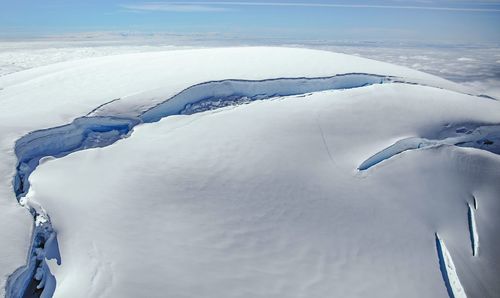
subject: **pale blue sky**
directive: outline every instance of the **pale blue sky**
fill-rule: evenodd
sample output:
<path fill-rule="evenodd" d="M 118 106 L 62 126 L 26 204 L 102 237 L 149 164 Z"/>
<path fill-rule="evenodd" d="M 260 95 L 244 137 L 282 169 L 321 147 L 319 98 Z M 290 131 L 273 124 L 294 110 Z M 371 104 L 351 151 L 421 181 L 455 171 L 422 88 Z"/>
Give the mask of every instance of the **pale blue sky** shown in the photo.
<path fill-rule="evenodd" d="M 227 33 L 245 38 L 252 37 L 334 40 L 392 40 L 432 42 L 438 41 L 467 43 L 482 42 L 500 42 L 500 0 L 481 0 L 477 1 L 457 0 L 391 0 L 371 1 L 367 0 L 335 1 L 276 0 L 271 1 L 173 1 L 95 0 L 82 1 L 68 0 L 51 0 L 47 1 L 33 0 L 0 0 L 0 36 L 9 37 L 100 31 L 138 32 L 203 33 Z"/>

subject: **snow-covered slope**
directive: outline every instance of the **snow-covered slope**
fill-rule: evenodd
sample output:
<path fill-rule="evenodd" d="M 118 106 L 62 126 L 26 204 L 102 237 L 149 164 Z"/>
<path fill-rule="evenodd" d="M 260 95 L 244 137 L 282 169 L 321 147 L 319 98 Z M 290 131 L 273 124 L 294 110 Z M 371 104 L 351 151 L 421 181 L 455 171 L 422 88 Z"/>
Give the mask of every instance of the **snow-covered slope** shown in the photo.
<path fill-rule="evenodd" d="M 174 95 L 184 89 L 201 82 L 229 79 L 259 80 L 276 78 L 323 77 L 349 73 L 362 73 L 401 77 L 416 82 L 464 92 L 470 91 L 457 84 L 420 72 L 389 64 L 346 55 L 327 52 L 298 49 L 266 48 L 240 48 L 234 49 L 191 50 L 118 55 L 65 62 L 15 73 L 1 78 L 0 83 L 2 102 L 1 111 L 15 111 L 23 109 L 24 123 L 35 128 L 51 127 L 57 124 L 66 124 L 76 117 L 84 115 L 102 103 L 119 98 L 117 105 L 140 105 L 151 106 Z M 1 113 L 12 122 L 18 117 L 17 113 Z M 56 112 L 55 117 L 36 117 L 41 114 L 46 115 Z"/>
<path fill-rule="evenodd" d="M 499 290 L 498 230 L 500 159 L 495 153 L 499 142 L 500 104 L 494 100 L 463 94 L 471 92 L 456 84 L 409 69 L 355 57 L 318 51 L 276 48 L 237 48 L 177 51 L 114 56 L 61 63 L 0 77 L 0 123 L 1 147 L 0 236 L 13 245 L 1 248 L 0 273 L 5 279 L 24 263 L 30 245 L 30 218 L 17 203 L 14 192 L 36 215 L 49 215 L 57 236 L 61 265 L 48 261 L 56 282 L 55 297 L 166 297 L 367 297 L 461 297 L 493 297 Z M 400 151 L 365 169 L 359 165 L 399 140 L 415 137 L 433 141 L 459 137 L 479 127 L 488 127 L 488 133 L 474 132 L 464 148 L 437 142 L 423 149 Z M 20 178 L 12 188 L 13 177 L 22 173 L 27 178 L 40 158 L 48 154 L 60 157 L 43 162 L 30 176 L 31 187 Z M 54 239 L 43 239 L 50 258 L 58 255 Z M 54 283 L 43 265 L 38 277 L 47 282 L 46 295 Z M 10 294 L 23 290 L 21 279 L 10 278 Z M 90 116 L 55 130 L 49 128 L 66 124 L 85 115 Z M 28 132 L 47 129 L 22 138 Z M 110 145 L 127 134 L 127 138 Z"/>

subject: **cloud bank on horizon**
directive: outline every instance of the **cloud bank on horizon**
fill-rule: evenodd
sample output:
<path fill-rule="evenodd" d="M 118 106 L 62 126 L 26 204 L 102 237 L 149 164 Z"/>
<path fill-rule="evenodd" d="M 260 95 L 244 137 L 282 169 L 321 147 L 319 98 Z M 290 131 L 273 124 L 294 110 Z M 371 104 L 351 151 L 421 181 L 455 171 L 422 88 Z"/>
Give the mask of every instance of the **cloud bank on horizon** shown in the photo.
<path fill-rule="evenodd" d="M 332 1 L 320 0 L 309 2 L 302 0 L 246 1 L 144 1 L 124 0 L 54 1 L 43 3 L 33 0 L 5 2 L 0 13 L 0 37 L 33 36 L 74 32 L 109 31 L 170 32 L 181 34 L 190 33 L 227 33 L 243 37 L 282 38 L 300 38 L 322 40 L 379 40 L 468 42 L 500 42 L 500 1 L 494 0 L 471 1 L 449 0 L 416 0 L 412 1 L 390 0 L 370 1 L 366 0 L 340 1 Z"/>

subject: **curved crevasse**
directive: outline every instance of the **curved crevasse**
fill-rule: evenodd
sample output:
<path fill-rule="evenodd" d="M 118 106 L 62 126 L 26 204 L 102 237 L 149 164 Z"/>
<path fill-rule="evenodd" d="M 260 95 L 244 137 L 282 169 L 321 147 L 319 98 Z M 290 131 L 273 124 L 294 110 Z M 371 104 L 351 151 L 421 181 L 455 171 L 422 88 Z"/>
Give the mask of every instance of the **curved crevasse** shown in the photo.
<path fill-rule="evenodd" d="M 41 158 L 48 156 L 56 157 L 61 157 L 73 152 L 96 147 L 104 147 L 113 143 L 129 132 L 136 125 L 141 122 L 139 119 L 129 118 L 105 117 L 84 117 L 75 119 L 72 123 L 57 127 L 32 132 L 17 140 L 15 146 L 15 151 L 18 161 L 14 183 L 14 190 L 18 198 L 24 197 L 27 193 L 29 189 L 29 176 L 38 165 Z"/>
<path fill-rule="evenodd" d="M 128 133 L 140 121 L 136 119 L 125 119 L 110 117 L 95 117 L 91 118 L 79 118 L 67 125 L 33 132 L 26 135 L 17 141 L 15 145 L 15 151 L 18 161 L 13 186 L 17 198 L 20 204 L 28 209 L 34 218 L 33 235 L 26 265 L 18 269 L 8 278 L 6 288 L 6 297 L 51 297 L 55 289 L 56 278 L 50 273 L 46 260 L 55 259 L 59 265 L 61 261 L 57 240 L 57 233 L 53 228 L 48 214 L 41 206 L 31 201 L 27 195 L 30 187 L 29 177 L 39 164 L 41 159 L 48 156 L 61 157 L 73 152 L 90 148 L 106 146 L 113 143 Z"/>
<path fill-rule="evenodd" d="M 169 99 L 159 104 L 140 114 L 140 118 L 146 123 L 157 121 L 164 117 L 171 115 L 179 114 L 183 111 L 204 103 L 206 107 L 198 109 L 191 109 L 190 114 L 194 113 L 220 107 L 222 104 L 226 105 L 240 101 L 246 102 L 267 99 L 274 97 L 296 95 L 329 90 L 347 89 L 361 87 L 369 85 L 391 82 L 391 77 L 369 74 L 354 73 L 350 74 L 345 74 L 329 77 L 307 78 L 283 78 L 253 81 L 249 80 L 230 80 L 214 81 L 191 86 Z"/>
<path fill-rule="evenodd" d="M 405 151 L 419 149 L 428 148 L 443 145 L 455 145 L 461 147 L 467 147 L 485 150 L 496 154 L 500 154 L 500 125 L 461 125 L 456 127 L 454 131 L 446 130 L 438 134 L 439 139 L 431 139 L 419 137 L 412 137 L 403 139 L 398 141 L 392 145 L 376 153 L 363 162 L 358 166 L 358 170 L 363 171 L 368 169 L 388 159 Z"/>

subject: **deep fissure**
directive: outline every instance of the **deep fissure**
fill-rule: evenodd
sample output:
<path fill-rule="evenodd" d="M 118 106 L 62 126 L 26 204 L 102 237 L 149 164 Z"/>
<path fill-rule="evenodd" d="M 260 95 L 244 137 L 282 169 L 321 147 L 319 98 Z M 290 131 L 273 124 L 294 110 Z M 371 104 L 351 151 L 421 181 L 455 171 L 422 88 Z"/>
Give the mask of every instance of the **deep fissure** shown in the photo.
<path fill-rule="evenodd" d="M 431 138 L 417 137 L 406 138 L 398 141 L 392 145 L 376 153 L 363 162 L 358 166 L 358 170 L 363 171 L 367 170 L 376 165 L 395 156 L 407 151 L 421 149 L 429 148 L 446 145 L 462 147 L 475 148 L 491 152 L 495 154 L 500 154 L 500 124 L 481 125 L 477 124 L 473 124 L 465 125 L 455 125 L 455 130 L 445 129 L 439 134 Z"/>

